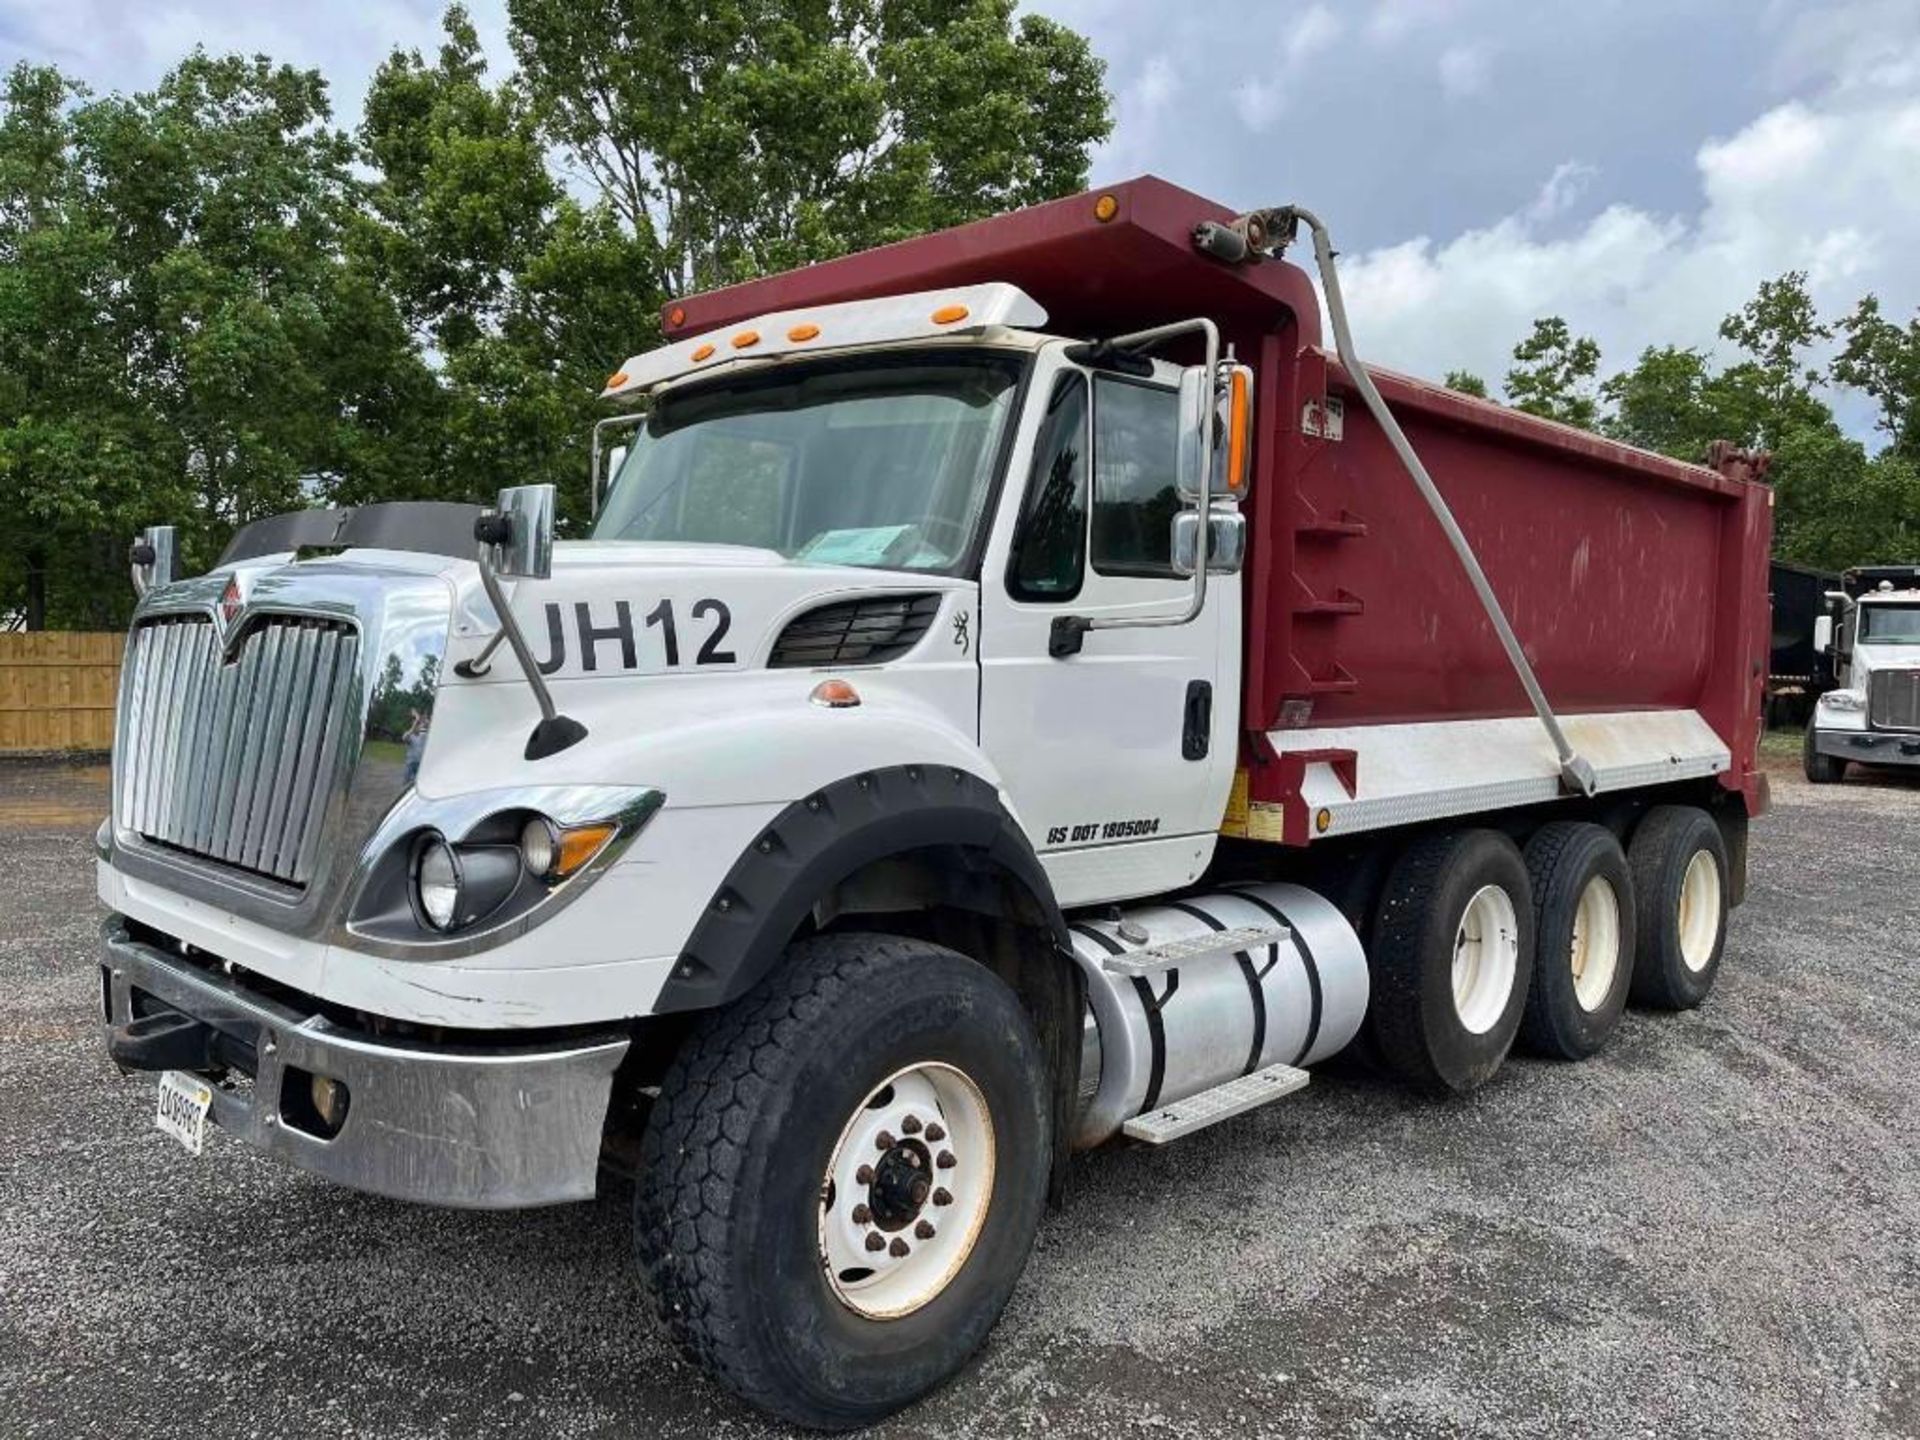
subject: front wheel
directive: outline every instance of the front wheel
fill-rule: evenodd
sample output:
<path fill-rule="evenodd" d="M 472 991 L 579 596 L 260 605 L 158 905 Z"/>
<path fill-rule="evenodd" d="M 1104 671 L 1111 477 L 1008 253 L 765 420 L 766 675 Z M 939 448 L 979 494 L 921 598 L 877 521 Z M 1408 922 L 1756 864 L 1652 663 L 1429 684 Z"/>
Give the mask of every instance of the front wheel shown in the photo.
<path fill-rule="evenodd" d="M 636 1247 L 666 1327 L 685 1355 L 751 1404 L 782 1419 L 820 1429 L 846 1429 L 878 1421 L 948 1379 L 966 1362 L 996 1321 L 1025 1265 L 1042 1211 L 1051 1152 L 1047 1067 L 1029 1019 L 1009 986 L 972 960 L 930 943 L 881 935 L 843 935 L 796 944 L 779 970 L 737 1003 L 704 1019 L 668 1071 L 645 1137 L 636 1207 Z"/>
<path fill-rule="evenodd" d="M 1838 757 L 1818 752 L 1816 732 L 1810 721 L 1804 733 L 1803 744 L 1803 767 L 1806 779 L 1811 783 L 1818 784 L 1837 783 L 1844 777 L 1846 762 Z"/>

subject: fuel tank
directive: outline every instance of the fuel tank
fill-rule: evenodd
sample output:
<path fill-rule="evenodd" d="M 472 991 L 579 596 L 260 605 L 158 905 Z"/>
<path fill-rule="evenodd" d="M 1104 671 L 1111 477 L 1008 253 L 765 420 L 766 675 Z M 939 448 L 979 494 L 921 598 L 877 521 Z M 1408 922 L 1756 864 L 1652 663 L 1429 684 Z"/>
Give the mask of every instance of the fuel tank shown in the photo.
<path fill-rule="evenodd" d="M 1076 1145 L 1084 1149 L 1107 1140 L 1135 1116 L 1182 1100 L 1274 1063 L 1306 1066 L 1335 1054 L 1353 1038 L 1364 1017 L 1370 990 L 1361 941 L 1338 908 L 1315 892 L 1294 884 L 1267 882 L 1131 908 L 1106 918 L 1077 920 L 1071 925 L 1076 956 L 1088 982 L 1088 1000 Z M 1110 960 L 1206 934 L 1249 927 L 1275 932 L 1270 942 L 1237 954 L 1217 954 L 1137 977 L 1107 969 Z"/>

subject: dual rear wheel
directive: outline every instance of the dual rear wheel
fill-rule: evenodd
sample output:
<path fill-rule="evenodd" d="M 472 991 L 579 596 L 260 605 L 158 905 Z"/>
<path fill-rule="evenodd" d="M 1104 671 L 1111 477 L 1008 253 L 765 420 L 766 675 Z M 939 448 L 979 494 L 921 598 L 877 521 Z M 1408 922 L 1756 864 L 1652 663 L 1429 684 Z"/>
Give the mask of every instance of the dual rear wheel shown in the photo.
<path fill-rule="evenodd" d="M 1370 1049 L 1388 1068 L 1416 1087 L 1441 1093 L 1470 1091 L 1491 1077 L 1515 1043 L 1535 1053 L 1571 1060 L 1589 1057 L 1605 1043 L 1629 1000 L 1664 1009 L 1690 1009 L 1706 997 L 1719 966 L 1728 906 L 1728 856 L 1717 825 L 1703 809 L 1661 805 L 1643 816 L 1624 851 L 1609 829 L 1587 822 L 1554 822 L 1534 833 L 1523 851 L 1503 834 L 1489 830 L 1442 831 L 1415 840 L 1388 875 L 1373 934 L 1374 988 L 1368 1019 Z"/>

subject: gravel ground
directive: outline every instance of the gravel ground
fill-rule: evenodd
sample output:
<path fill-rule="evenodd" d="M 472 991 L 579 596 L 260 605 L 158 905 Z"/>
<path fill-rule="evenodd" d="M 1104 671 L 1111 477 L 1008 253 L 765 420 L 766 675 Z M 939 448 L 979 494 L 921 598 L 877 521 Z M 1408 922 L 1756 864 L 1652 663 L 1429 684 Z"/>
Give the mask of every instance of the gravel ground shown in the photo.
<path fill-rule="evenodd" d="M 1718 990 L 1704 1010 L 1681 1016 L 1630 1013 L 1606 1054 L 1580 1067 L 1517 1059 L 1480 1095 L 1450 1104 L 1415 1100 L 1380 1082 L 1324 1076 L 1302 1095 L 1165 1150 L 1110 1149 L 1077 1161 L 1070 1203 L 1047 1219 L 1034 1260 L 996 1336 L 960 1381 L 877 1432 L 888 1436 L 1153 1433 L 1348 1436 L 1920 1436 L 1920 1125 L 1910 1096 L 1920 1065 L 1920 783 L 1860 780 L 1816 791 L 1785 769 L 1774 776 L 1776 812 L 1754 830 L 1752 900 L 1736 914 Z M 424 1210 L 334 1190 L 215 1136 L 198 1162 L 151 1129 L 152 1083 L 117 1079 L 98 1044 L 90 830 L 105 801 L 98 770 L 0 767 L 0 1431 L 10 1436 L 739 1436 L 772 1433 L 677 1362 L 650 1320 L 627 1254 L 626 1193 L 543 1213 L 488 1216 Z"/>

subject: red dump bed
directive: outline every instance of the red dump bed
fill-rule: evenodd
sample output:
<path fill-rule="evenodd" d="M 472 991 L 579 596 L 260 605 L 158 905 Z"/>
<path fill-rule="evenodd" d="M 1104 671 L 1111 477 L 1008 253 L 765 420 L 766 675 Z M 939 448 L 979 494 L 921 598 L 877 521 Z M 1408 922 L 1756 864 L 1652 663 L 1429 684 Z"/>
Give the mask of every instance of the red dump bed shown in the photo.
<path fill-rule="evenodd" d="M 1049 310 L 1051 330 L 1093 337 L 1205 313 L 1256 371 L 1257 436 L 1247 583 L 1245 726 L 1249 732 L 1528 715 L 1529 706 L 1455 556 L 1336 360 L 1322 349 L 1318 300 L 1305 272 L 1287 261 L 1230 266 L 1195 252 L 1190 237 L 1197 222 L 1231 218 L 1226 209 L 1150 176 L 1103 190 L 677 302 L 663 314 L 669 336 L 686 336 L 768 311 L 998 279 L 1019 285 Z M 1764 465 L 1730 454 L 1717 469 L 1688 465 L 1378 369 L 1371 372 L 1469 538 L 1556 711 L 1698 710 L 1732 754 L 1721 783 L 1762 804 L 1755 754 L 1767 660 L 1771 491 L 1757 479 Z M 1278 778 L 1253 767 L 1253 798 Z M 1098 219 L 1096 199 L 1113 197 L 1112 219 Z M 1337 440 L 1319 417 L 1341 410 Z"/>

